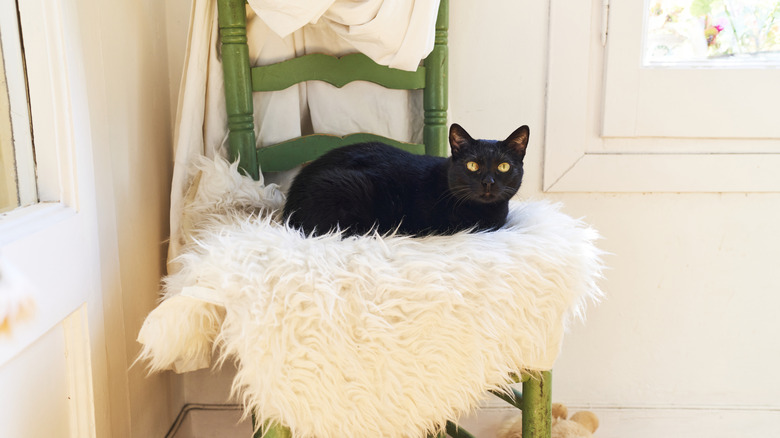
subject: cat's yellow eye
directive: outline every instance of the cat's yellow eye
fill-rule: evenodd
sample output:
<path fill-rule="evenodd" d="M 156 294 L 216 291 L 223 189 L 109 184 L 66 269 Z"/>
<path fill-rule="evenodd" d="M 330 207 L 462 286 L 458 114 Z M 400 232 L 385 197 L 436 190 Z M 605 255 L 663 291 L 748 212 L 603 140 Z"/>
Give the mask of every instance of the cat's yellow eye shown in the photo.
<path fill-rule="evenodd" d="M 508 172 L 510 168 L 510 164 L 505 162 L 498 164 L 498 170 L 503 173 Z"/>
<path fill-rule="evenodd" d="M 476 162 L 470 161 L 466 163 L 466 165 L 467 169 L 473 172 L 476 172 L 478 169 L 479 171 L 479 166 Z"/>

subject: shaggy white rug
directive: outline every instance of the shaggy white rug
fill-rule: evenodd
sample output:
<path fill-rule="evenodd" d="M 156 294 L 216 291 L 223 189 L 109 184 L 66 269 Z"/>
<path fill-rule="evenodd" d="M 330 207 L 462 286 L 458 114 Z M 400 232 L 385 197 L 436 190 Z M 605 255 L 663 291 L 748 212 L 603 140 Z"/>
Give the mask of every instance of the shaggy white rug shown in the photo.
<path fill-rule="evenodd" d="M 147 318 L 138 338 L 143 345 L 142 357 L 153 371 L 169 368 L 185 371 L 210 365 L 212 348 L 219 352 L 219 361 L 234 360 L 239 364 L 233 388 L 243 399 L 248 412 L 254 412 L 261 421 L 277 421 L 290 427 L 295 437 L 421 437 L 476 407 L 488 389 L 504 389 L 509 373 L 523 369 L 542 370 L 551 368 L 560 348 L 564 329 L 572 316 L 583 316 L 586 301 L 601 297 L 596 282 L 601 273 L 600 251 L 593 245 L 598 233 L 581 222 L 561 213 L 557 206 L 544 202 L 511 203 L 508 225 L 495 232 L 414 238 L 398 236 L 341 237 L 335 234 L 310 239 L 277 221 L 284 196 L 276 189 L 244 178 L 223 159 L 203 160 L 193 184 L 184 221 L 188 225 L 190 241 L 176 263 L 176 272 L 165 279 L 165 299 Z"/>

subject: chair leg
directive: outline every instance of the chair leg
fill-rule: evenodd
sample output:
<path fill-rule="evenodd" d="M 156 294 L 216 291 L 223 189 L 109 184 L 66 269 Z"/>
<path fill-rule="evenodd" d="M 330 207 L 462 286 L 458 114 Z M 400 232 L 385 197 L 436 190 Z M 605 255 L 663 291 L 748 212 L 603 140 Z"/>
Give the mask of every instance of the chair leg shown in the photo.
<path fill-rule="evenodd" d="M 459 426 L 452 422 L 448 421 L 446 425 L 446 432 L 450 437 L 455 438 L 475 438 L 475 436 Z"/>
<path fill-rule="evenodd" d="M 540 378 L 530 378 L 524 381 L 522 395 L 515 390 L 515 399 L 507 401 L 515 406 L 519 403 L 523 413 L 522 423 L 523 437 L 528 438 L 551 438 L 551 388 L 552 378 L 551 371 L 540 372 Z M 253 435 L 253 438 L 291 438 L 291 433 L 288 427 L 278 425 L 265 425 Z M 446 428 L 448 435 L 458 438 L 473 438 L 472 434 L 449 421 Z M 253 414 L 253 426 L 256 421 Z"/>
<path fill-rule="evenodd" d="M 277 424 L 266 424 L 259 429 L 253 434 L 253 438 L 291 438 L 291 433 L 288 427 Z M 252 423 L 254 427 L 256 424 L 256 419 L 254 415 L 252 415 Z"/>
<path fill-rule="evenodd" d="M 523 390 L 522 407 L 523 415 L 522 422 L 523 438 L 551 438 L 551 388 L 552 378 L 551 371 L 544 371 L 539 378 L 531 378 L 523 383 Z"/>

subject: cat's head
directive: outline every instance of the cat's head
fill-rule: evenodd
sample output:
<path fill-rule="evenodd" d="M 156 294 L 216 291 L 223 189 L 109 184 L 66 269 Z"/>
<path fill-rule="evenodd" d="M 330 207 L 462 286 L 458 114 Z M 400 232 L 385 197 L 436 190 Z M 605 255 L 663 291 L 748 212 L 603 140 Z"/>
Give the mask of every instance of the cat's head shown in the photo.
<path fill-rule="evenodd" d="M 450 129 L 449 138 L 452 154 L 448 171 L 449 188 L 453 196 L 458 199 L 481 203 L 490 203 L 506 201 L 516 193 L 521 185 L 523 174 L 523 162 L 529 138 L 529 127 L 524 125 L 516 130 L 503 141 L 491 140 L 474 140 L 459 124 L 453 124 Z"/>

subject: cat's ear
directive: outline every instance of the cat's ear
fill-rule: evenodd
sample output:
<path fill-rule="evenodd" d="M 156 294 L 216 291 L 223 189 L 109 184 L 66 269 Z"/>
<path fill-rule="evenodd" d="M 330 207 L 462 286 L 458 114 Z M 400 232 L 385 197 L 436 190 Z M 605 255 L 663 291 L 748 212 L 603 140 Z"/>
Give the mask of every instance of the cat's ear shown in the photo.
<path fill-rule="evenodd" d="M 529 138 L 529 131 L 530 133 L 529 126 L 523 125 L 512 133 L 503 143 L 505 147 L 507 147 L 513 150 L 518 154 L 522 156 L 525 155 L 528 142 Z"/>
<path fill-rule="evenodd" d="M 451 146 L 452 155 L 458 155 L 461 150 L 466 146 L 474 141 L 470 135 L 458 124 L 452 124 L 450 128 L 449 137 L 450 146 Z"/>

